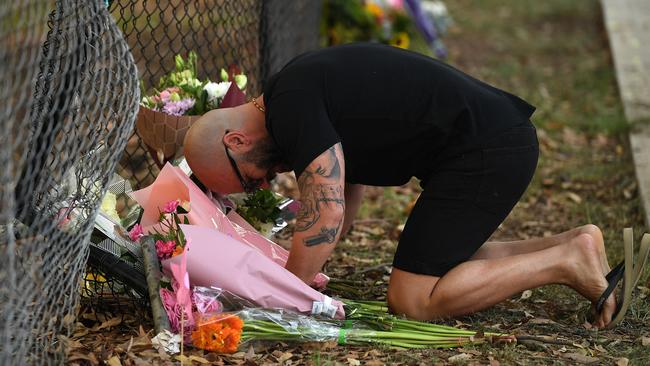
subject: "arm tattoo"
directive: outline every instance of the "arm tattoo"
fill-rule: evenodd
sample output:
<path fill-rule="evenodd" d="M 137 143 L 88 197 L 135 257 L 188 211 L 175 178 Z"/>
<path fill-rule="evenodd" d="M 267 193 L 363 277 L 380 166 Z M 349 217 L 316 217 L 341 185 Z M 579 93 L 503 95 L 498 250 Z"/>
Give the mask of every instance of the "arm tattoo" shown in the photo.
<path fill-rule="evenodd" d="M 324 243 L 328 243 L 331 244 L 335 242 L 337 233 L 338 233 L 341 227 L 342 219 L 336 227 L 321 227 L 321 233 L 317 235 L 311 236 L 304 239 L 305 246 L 313 246 Z"/>
<path fill-rule="evenodd" d="M 298 180 L 301 196 L 301 207 L 297 217 L 296 232 L 305 231 L 312 227 L 320 218 L 320 214 L 321 208 L 331 208 L 340 205 L 344 210 L 345 204 L 344 192 L 341 184 L 334 184 L 320 183 L 323 179 L 316 180 L 317 176 L 330 179 L 339 179 L 341 172 L 340 165 L 333 145 L 326 153 L 326 162 L 314 167 L 307 167 Z M 322 227 L 320 234 L 308 237 L 303 242 L 308 246 L 317 245 L 323 243 L 334 243 L 336 236 L 339 231 L 343 221 L 341 220 L 335 227 Z"/>

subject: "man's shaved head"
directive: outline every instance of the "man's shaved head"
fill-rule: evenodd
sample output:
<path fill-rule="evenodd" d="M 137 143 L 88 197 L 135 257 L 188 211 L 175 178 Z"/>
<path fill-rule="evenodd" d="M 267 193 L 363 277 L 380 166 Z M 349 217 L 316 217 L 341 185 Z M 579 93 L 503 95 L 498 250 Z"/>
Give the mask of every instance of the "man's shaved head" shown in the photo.
<path fill-rule="evenodd" d="M 223 140 L 226 131 L 240 128 L 243 124 L 241 113 L 237 113 L 235 108 L 215 109 L 209 112 L 192 124 L 185 137 L 183 151 L 186 160 L 196 177 L 210 190 L 221 193 L 230 193 L 236 191 L 240 184 L 238 180 L 232 171 L 230 164 L 226 155 Z"/>

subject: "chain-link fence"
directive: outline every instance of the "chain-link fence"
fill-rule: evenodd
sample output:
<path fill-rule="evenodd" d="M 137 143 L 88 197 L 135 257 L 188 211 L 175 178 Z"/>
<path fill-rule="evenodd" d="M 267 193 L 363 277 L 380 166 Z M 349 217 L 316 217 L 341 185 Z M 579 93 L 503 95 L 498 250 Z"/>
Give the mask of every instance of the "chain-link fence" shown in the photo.
<path fill-rule="evenodd" d="M 145 88 L 155 85 L 159 77 L 173 69 L 175 55 L 195 51 L 199 56 L 199 76 L 215 78 L 220 68 L 235 64 L 249 76 L 248 96 L 260 94 L 265 79 L 292 57 L 304 51 L 318 47 L 318 23 L 321 0 L 298 0 L 289 2 L 280 0 L 140 0 L 19 0 L 0 2 L 0 96 L 4 104 L 0 114 L 0 161 L 2 168 L 0 174 L 0 365 L 59 364 L 64 361 L 64 337 L 73 329 L 80 292 L 96 300 L 98 294 L 122 292 L 129 281 L 110 282 L 110 268 L 94 256 L 90 276 L 85 270 L 94 218 L 110 177 L 115 170 L 137 190 L 151 183 L 159 171 L 133 127 L 139 97 L 139 79 Z M 129 206 L 123 194 L 121 206 Z"/>
<path fill-rule="evenodd" d="M 32 1 L 8 1 L 0 3 L 0 95 L 3 105 L 0 115 L 0 162 L 1 166 L 0 211 L 0 365 L 63 363 L 63 335 L 68 334 L 75 322 L 81 276 L 84 270 L 88 253 L 87 241 L 98 205 L 118 158 L 133 127 L 139 96 L 136 69 L 127 44 L 102 2 L 81 0 Z"/>

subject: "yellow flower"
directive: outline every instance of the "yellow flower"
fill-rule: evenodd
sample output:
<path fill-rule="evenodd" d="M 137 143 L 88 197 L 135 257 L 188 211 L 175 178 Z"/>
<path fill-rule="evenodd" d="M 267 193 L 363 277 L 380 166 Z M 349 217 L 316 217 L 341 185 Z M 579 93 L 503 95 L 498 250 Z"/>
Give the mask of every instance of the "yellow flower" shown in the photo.
<path fill-rule="evenodd" d="M 372 15 L 373 15 L 376 21 L 380 23 L 384 16 L 384 14 L 383 9 L 378 5 L 375 3 L 371 2 L 367 2 L 365 6 L 365 10 Z"/>
<path fill-rule="evenodd" d="M 409 49 L 410 39 L 407 33 L 405 32 L 399 32 L 389 41 L 390 45 L 398 47 L 404 49 Z"/>
<path fill-rule="evenodd" d="M 118 213 L 116 210 L 117 200 L 116 195 L 110 192 L 106 192 L 101 204 L 100 210 L 105 214 L 118 223 L 120 222 L 120 218 Z"/>

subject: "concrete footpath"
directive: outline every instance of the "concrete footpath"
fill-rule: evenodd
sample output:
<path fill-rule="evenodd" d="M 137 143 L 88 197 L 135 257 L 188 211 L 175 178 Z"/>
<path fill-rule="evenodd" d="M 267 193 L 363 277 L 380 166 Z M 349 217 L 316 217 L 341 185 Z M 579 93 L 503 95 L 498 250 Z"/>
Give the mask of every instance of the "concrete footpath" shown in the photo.
<path fill-rule="evenodd" d="M 645 211 L 646 231 L 650 231 L 650 0 L 601 0 L 606 28 L 608 32 L 611 50 L 614 61 L 619 89 L 623 104 L 626 118 L 632 126 L 630 133 L 630 139 L 639 187 L 639 192 Z"/>

